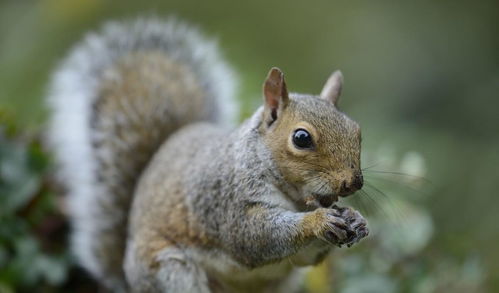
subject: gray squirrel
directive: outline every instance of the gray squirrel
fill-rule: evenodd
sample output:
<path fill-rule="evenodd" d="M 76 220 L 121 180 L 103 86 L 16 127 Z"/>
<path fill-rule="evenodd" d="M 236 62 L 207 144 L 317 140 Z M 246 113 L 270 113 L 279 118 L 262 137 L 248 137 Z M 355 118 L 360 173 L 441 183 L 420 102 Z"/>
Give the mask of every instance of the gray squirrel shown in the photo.
<path fill-rule="evenodd" d="M 129 22 L 110 22 L 100 32 L 88 34 L 63 61 L 53 76 L 48 100 L 51 113 L 48 136 L 58 164 L 59 178 L 68 188 L 67 204 L 72 225 L 72 247 L 80 264 L 111 291 L 121 292 L 291 292 L 297 289 L 302 271 L 298 267 L 316 264 L 323 260 L 333 246 L 351 245 L 368 235 L 367 222 L 356 210 L 335 205 L 339 196 L 350 195 L 362 187 L 363 181 L 360 166 L 360 127 L 336 108 L 343 80 L 340 71 L 332 73 L 319 96 L 288 93 L 283 73 L 277 68 L 270 69 L 263 86 L 263 105 L 237 129 L 231 129 L 228 122 L 234 109 L 235 78 L 233 72 L 221 57 L 213 41 L 207 39 L 194 28 L 175 20 L 141 19 Z"/>

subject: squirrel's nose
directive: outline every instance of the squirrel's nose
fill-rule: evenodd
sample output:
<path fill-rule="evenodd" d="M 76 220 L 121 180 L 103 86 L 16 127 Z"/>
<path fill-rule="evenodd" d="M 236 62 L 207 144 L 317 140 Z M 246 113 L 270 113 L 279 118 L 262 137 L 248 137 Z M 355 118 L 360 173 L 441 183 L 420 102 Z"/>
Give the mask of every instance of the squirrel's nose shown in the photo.
<path fill-rule="evenodd" d="M 363 175 L 361 174 L 356 174 L 354 178 L 353 185 L 356 189 L 356 190 L 360 190 L 363 186 Z"/>
<path fill-rule="evenodd" d="M 355 175 L 354 175 L 351 181 L 343 180 L 343 182 L 341 183 L 339 195 L 342 196 L 347 196 L 362 188 L 363 186 L 363 178 L 362 174 L 357 174 Z"/>

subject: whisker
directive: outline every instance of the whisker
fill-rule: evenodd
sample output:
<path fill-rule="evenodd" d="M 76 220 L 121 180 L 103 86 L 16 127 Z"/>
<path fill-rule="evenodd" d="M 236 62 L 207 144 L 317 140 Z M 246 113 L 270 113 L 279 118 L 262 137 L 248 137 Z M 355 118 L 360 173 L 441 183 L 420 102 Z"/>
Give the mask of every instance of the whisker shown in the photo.
<path fill-rule="evenodd" d="M 368 193 L 364 190 L 360 190 L 361 194 L 363 194 L 365 198 L 369 200 L 375 209 L 379 211 L 384 217 L 389 218 L 390 218 L 388 214 L 382 206 Z"/>
<path fill-rule="evenodd" d="M 323 181 L 317 180 L 318 182 L 318 186 L 315 187 L 315 192 L 321 194 L 322 194 L 322 191 L 325 186 L 325 185 Z"/>
<path fill-rule="evenodd" d="M 403 214 L 401 214 L 400 210 L 401 210 L 397 203 L 392 200 L 387 194 L 372 184 L 368 182 L 366 182 L 366 187 L 370 188 L 377 194 L 382 196 L 388 203 L 388 209 L 389 207 L 391 214 L 399 221 L 394 221 L 397 222 L 403 222 L 405 218 Z"/>
<path fill-rule="evenodd" d="M 322 180 L 325 179 L 329 181 L 331 181 L 334 179 L 331 174 L 325 172 L 321 170 L 315 170 L 312 172 L 317 172 L 323 175 L 325 177 L 321 177 L 317 175 L 316 175 L 309 180 L 316 180 L 322 182 L 325 186 L 327 183 Z M 296 169 L 307 172 L 308 170 L 308 172 L 312 171 L 309 169 L 297 167 Z M 314 165 L 314 166 L 316 165 L 312 164 L 310 165 Z M 324 169 L 325 171 L 325 168 Z"/>
<path fill-rule="evenodd" d="M 362 171 L 367 170 L 374 167 L 379 165 L 381 162 L 376 162 L 378 163 L 375 163 L 371 165 L 370 165 L 367 167 L 361 169 Z"/>
<path fill-rule="evenodd" d="M 377 181 L 385 181 L 387 182 L 396 184 L 400 188 L 405 188 L 417 194 L 425 196 L 428 196 L 428 194 L 422 190 L 415 187 L 411 186 L 410 182 L 402 182 L 399 180 L 393 179 L 389 177 L 370 177 L 372 176 L 376 176 L 376 174 L 371 174 L 367 176 L 365 176 L 365 178 L 370 180 L 371 179 Z"/>
<path fill-rule="evenodd" d="M 327 191 L 327 182 L 322 179 L 325 179 L 319 176 L 315 176 L 311 178 L 309 182 L 316 186 L 313 186 L 314 192 L 319 193 L 323 193 L 323 189 Z"/>
<path fill-rule="evenodd" d="M 365 170 L 365 172 L 369 172 L 383 174 L 387 174 L 400 176 L 404 176 L 418 179 L 426 181 L 429 183 L 433 183 L 428 179 L 426 178 L 421 176 L 413 175 L 401 172 L 397 172 L 378 170 Z"/>
<path fill-rule="evenodd" d="M 330 176 L 332 176 L 327 172 L 325 171 L 329 171 L 326 168 L 322 167 L 321 166 L 322 170 L 317 170 L 313 169 L 315 170 L 304 168 L 296 167 L 297 170 L 299 170 L 307 172 L 318 172 L 325 175 L 329 177 Z M 319 167 L 321 167 L 313 164 L 311 164 L 310 165 Z"/>
<path fill-rule="evenodd" d="M 365 181 L 364 183 L 365 183 L 367 187 L 369 187 L 373 189 L 385 198 L 389 200 L 391 199 L 385 194 L 387 193 L 385 193 L 369 182 Z"/>
<path fill-rule="evenodd" d="M 361 194 L 357 194 L 357 196 L 354 195 L 352 198 L 356 207 L 358 207 L 364 215 L 369 217 L 374 215 L 371 209 L 367 208 L 363 201 L 363 199 L 361 196 Z"/>

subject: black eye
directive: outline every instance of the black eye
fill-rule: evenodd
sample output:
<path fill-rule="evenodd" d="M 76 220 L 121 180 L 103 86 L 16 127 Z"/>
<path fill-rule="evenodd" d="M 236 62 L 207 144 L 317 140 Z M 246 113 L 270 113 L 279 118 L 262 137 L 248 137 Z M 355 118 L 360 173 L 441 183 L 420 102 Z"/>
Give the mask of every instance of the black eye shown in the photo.
<path fill-rule="evenodd" d="M 293 142 L 296 147 L 301 148 L 311 148 L 313 145 L 312 138 L 310 134 L 306 130 L 302 129 L 298 129 L 294 132 L 293 137 Z"/>

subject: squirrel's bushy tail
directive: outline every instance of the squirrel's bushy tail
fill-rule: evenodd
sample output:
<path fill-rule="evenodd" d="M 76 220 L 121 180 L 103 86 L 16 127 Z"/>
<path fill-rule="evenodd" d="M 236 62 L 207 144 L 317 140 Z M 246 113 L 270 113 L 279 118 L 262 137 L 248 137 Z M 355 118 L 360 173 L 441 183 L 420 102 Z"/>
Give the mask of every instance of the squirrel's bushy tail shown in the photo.
<path fill-rule="evenodd" d="M 59 169 L 59 177 L 68 189 L 68 210 L 73 226 L 72 245 L 80 264 L 109 287 L 116 290 L 125 289 L 122 265 L 126 241 L 128 215 L 135 185 L 143 169 L 163 141 L 175 130 L 186 124 L 201 120 L 218 121 L 227 117 L 235 108 L 233 102 L 234 78 L 231 70 L 220 57 L 214 43 L 201 36 L 196 30 L 174 20 L 164 22 L 154 19 L 142 19 L 126 23 L 113 22 L 106 24 L 100 32 L 87 35 L 70 53 L 55 73 L 50 89 L 49 104 L 52 111 L 49 133 L 49 141 L 54 150 Z"/>

